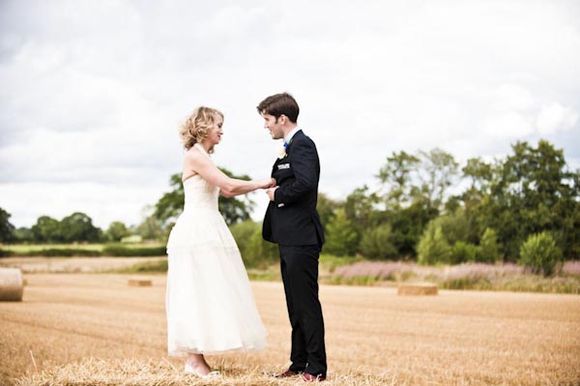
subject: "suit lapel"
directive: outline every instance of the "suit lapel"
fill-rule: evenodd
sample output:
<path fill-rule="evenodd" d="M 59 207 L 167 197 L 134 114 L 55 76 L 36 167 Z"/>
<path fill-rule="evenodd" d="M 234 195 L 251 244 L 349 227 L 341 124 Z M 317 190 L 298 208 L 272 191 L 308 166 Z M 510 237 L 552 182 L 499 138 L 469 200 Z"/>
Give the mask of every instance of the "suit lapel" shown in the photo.
<path fill-rule="evenodd" d="M 297 131 L 291 139 L 286 150 L 286 153 L 289 155 L 292 145 L 299 136 L 304 136 L 304 134 L 301 129 Z"/>
<path fill-rule="evenodd" d="M 277 169 L 277 165 L 279 164 L 282 159 L 280 158 L 276 158 L 276 159 L 272 167 L 271 177 L 272 175 L 273 177 L 273 175 Z"/>
<path fill-rule="evenodd" d="M 283 160 L 285 160 L 290 157 L 290 150 L 292 146 L 296 139 L 300 136 L 304 136 L 304 134 L 301 129 L 294 134 L 294 135 L 290 141 L 286 149 L 286 157 L 282 158 L 277 158 L 272 168 L 271 176 L 272 175 L 273 177 L 274 172 L 278 169 L 276 169 L 278 164 Z"/>

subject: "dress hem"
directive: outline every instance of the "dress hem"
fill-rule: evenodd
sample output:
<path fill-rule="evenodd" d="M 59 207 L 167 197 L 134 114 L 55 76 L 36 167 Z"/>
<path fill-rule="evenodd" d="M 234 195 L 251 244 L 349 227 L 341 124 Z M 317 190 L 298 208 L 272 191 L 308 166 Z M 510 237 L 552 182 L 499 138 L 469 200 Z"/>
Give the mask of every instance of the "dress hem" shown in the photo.
<path fill-rule="evenodd" d="M 264 350 L 265 346 L 261 347 L 252 347 L 250 348 L 246 347 L 242 347 L 220 350 L 209 350 L 187 349 L 181 349 L 172 351 L 168 351 L 168 356 L 173 357 L 185 357 L 191 354 L 215 355 L 231 353 L 248 352 L 256 352 Z"/>

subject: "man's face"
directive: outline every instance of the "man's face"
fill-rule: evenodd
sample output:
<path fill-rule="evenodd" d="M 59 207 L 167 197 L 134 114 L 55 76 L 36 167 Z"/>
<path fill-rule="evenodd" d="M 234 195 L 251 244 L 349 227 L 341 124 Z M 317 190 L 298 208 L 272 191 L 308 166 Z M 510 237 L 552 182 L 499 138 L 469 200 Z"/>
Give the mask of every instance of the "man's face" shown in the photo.
<path fill-rule="evenodd" d="M 280 139 L 284 137 L 282 126 L 282 116 L 278 119 L 272 115 L 263 113 L 261 115 L 265 121 L 264 126 L 270 132 L 272 139 Z"/>

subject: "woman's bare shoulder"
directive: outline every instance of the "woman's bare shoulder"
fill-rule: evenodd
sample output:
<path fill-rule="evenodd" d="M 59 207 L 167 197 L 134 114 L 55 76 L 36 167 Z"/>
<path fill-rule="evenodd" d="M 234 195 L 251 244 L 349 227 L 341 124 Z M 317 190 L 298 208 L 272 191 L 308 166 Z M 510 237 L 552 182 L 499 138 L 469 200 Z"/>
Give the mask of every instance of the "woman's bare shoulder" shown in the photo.
<path fill-rule="evenodd" d="M 195 162 L 201 160 L 203 155 L 202 155 L 201 151 L 194 147 L 189 148 L 185 153 L 185 160 L 188 161 Z"/>

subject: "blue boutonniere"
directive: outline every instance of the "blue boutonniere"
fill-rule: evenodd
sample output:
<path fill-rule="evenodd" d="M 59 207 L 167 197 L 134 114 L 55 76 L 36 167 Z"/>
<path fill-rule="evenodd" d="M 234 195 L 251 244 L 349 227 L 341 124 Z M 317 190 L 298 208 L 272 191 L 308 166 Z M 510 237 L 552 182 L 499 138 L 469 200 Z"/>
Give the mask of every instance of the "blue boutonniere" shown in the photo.
<path fill-rule="evenodd" d="M 287 155 L 287 151 L 288 145 L 285 141 L 283 144 L 283 148 L 280 150 L 279 159 L 282 159 L 286 157 Z"/>

